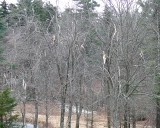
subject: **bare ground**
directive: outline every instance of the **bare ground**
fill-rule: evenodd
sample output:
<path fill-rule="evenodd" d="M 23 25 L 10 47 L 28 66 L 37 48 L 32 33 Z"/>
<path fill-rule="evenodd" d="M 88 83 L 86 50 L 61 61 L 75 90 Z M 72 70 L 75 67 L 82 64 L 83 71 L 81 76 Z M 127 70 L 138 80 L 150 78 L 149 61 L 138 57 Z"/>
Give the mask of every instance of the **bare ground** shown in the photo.
<path fill-rule="evenodd" d="M 49 111 L 49 128 L 59 128 L 60 120 L 60 109 L 58 105 L 55 105 L 55 103 L 51 103 L 48 105 Z M 92 128 L 106 128 L 107 124 L 106 125 L 106 121 L 107 123 L 104 112 L 100 111 L 102 112 L 96 112 L 94 115 L 94 127 Z M 26 106 L 26 121 L 29 122 L 33 123 L 34 119 L 34 104 L 32 103 L 27 103 Z M 39 119 L 39 124 L 41 124 L 41 128 L 44 128 L 45 126 L 45 119 L 46 121 L 45 112 L 45 105 L 42 103 L 43 104 L 39 104 L 39 114 L 38 121 Z M 88 119 L 86 115 L 87 114 L 82 114 L 80 121 L 80 128 L 86 128 L 87 119 L 88 120 L 90 120 L 90 116 Z M 146 125 L 147 127 L 150 122 L 148 121 L 139 121 L 141 122 L 137 122 L 137 128 L 145 128 Z M 20 115 L 19 118 L 20 121 L 22 117 L 21 118 L 21 114 L 23 106 L 24 105 L 20 104 L 15 108 L 16 112 Z M 72 120 L 71 124 L 73 128 L 75 128 L 76 120 L 76 116 L 74 113 L 72 116 Z M 67 125 L 67 113 L 65 116 L 65 128 Z M 148 126 L 147 128 L 149 128 Z"/>

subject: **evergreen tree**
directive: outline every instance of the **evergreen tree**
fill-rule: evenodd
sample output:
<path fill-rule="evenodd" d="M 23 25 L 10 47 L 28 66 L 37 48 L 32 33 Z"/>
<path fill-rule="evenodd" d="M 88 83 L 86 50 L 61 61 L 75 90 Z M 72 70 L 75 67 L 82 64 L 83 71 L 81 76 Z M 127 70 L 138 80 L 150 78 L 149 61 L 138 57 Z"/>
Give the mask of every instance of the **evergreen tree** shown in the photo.
<path fill-rule="evenodd" d="M 53 30 L 54 29 L 50 26 L 54 26 L 56 11 L 57 11 L 57 7 L 55 7 L 49 2 L 46 3 L 41 0 L 20 0 L 17 5 L 18 5 L 16 11 L 17 9 L 17 16 L 14 17 L 16 18 L 12 18 L 13 20 L 17 19 L 21 19 L 18 17 L 22 16 L 21 20 L 23 21 L 21 21 L 24 27 L 25 23 L 25 20 L 23 16 L 24 15 L 26 15 L 28 17 L 34 17 L 34 19 L 38 21 L 41 25 L 44 31 L 46 31 L 45 27 L 46 29 L 47 27 L 47 31 L 52 32 Z M 13 12 L 13 15 L 15 15 L 15 12 Z M 15 11 L 15 6 L 14 9 Z"/>
<path fill-rule="evenodd" d="M 86 31 L 88 29 L 91 27 L 90 22 L 93 18 L 97 16 L 97 13 L 94 12 L 95 8 L 101 6 L 94 0 L 72 0 L 74 1 L 78 4 L 76 4 L 78 7 L 78 13 L 80 14 L 80 18 L 82 18 L 79 20 L 82 20 L 83 24 L 82 26 L 82 30 Z"/>
<path fill-rule="evenodd" d="M 6 28 L 4 20 L 4 19 L 1 15 L 0 20 L 0 61 L 1 63 L 4 59 L 2 56 L 2 54 L 4 50 L 2 47 L 4 34 L 5 34 Z M 1 12 L 3 12 L 2 7 L 0 7 L 0 14 L 4 14 Z"/>
<path fill-rule="evenodd" d="M 1 6 L 1 14 L 0 12 L 1 17 L 5 17 L 9 14 L 8 7 L 8 6 L 5 0 L 0 4 Z"/>
<path fill-rule="evenodd" d="M 79 7 L 79 12 L 82 12 L 86 17 L 89 16 L 89 13 L 94 13 L 92 12 L 96 9 L 94 8 L 101 6 L 94 0 L 72 0 L 76 2 L 77 2 L 77 6 Z"/>
<path fill-rule="evenodd" d="M 17 115 L 12 115 L 11 112 L 15 109 L 13 108 L 17 105 L 16 102 L 15 97 L 14 99 L 11 95 L 11 93 L 10 89 L 3 89 L 5 90 L 1 90 L 0 93 L 0 128 L 12 128 L 13 123 L 12 125 L 12 123 L 17 119 Z"/>

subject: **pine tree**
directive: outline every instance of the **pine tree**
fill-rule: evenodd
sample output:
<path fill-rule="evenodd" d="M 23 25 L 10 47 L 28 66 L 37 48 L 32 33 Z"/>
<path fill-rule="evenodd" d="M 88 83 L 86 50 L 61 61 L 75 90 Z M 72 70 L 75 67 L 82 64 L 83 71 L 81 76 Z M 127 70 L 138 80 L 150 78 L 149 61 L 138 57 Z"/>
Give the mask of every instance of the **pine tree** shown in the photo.
<path fill-rule="evenodd" d="M 6 17 L 7 15 L 8 13 L 9 15 L 8 6 L 5 0 L 0 4 L 1 6 L 1 14 L 0 12 L 1 16 L 2 17 Z"/>
<path fill-rule="evenodd" d="M 94 0 L 72 0 L 76 2 L 78 4 L 76 4 L 78 8 L 78 13 L 82 16 L 80 16 L 83 23 L 82 27 L 82 31 L 83 30 L 85 31 L 91 27 L 90 25 L 90 21 L 92 18 L 97 16 L 97 13 L 94 12 L 96 7 L 97 7 L 101 6 Z"/>
<path fill-rule="evenodd" d="M 0 128 L 12 128 L 12 123 L 17 119 L 17 115 L 12 115 L 11 112 L 15 109 L 13 108 L 17 105 L 16 102 L 15 97 L 14 99 L 11 95 L 11 93 L 10 89 L 6 88 L 8 89 L 1 90 L 0 93 Z"/>
<path fill-rule="evenodd" d="M 83 13 L 87 14 L 91 12 L 94 12 L 92 11 L 96 9 L 94 8 L 101 6 L 94 0 L 72 0 L 76 2 L 77 2 L 77 6 L 79 7 L 79 11 L 83 12 Z"/>
<path fill-rule="evenodd" d="M 0 12 L 0 61 L 1 63 L 4 59 L 2 56 L 3 51 L 4 51 L 2 47 L 4 34 L 5 34 L 6 28 L 4 18 L 4 10 L 2 6 L 2 5 L 1 3 Z M 4 2 L 3 1 L 3 3 L 4 3 Z"/>
<path fill-rule="evenodd" d="M 4 24 L 3 20 L 0 19 L 0 61 L 1 63 L 4 59 L 2 55 L 2 54 L 4 50 L 2 47 L 2 39 L 4 35 L 6 29 Z"/>
<path fill-rule="evenodd" d="M 2 46 L 3 46 L 3 39 L 6 29 L 4 20 L 1 16 L 0 18 L 0 73 L 1 71 L 0 75 L 0 88 L 2 85 L 1 84 L 3 84 L 2 81 L 3 77 L 3 73 L 1 72 L 3 72 L 4 64 L 4 60 L 5 60 L 2 54 L 4 50 Z M 0 7 L 0 15 L 2 11 Z"/>

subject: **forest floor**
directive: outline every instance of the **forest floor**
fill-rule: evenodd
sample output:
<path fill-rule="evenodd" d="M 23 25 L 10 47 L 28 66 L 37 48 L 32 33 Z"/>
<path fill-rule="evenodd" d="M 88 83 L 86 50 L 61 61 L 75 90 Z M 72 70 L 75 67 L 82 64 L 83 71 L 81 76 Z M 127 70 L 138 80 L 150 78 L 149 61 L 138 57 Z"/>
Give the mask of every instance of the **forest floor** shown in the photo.
<path fill-rule="evenodd" d="M 49 109 L 49 128 L 59 128 L 60 116 L 60 107 L 54 103 L 50 103 L 48 107 Z M 107 128 L 107 124 L 106 123 L 107 121 L 104 115 L 104 110 L 97 112 L 94 113 L 94 124 L 93 122 L 94 127 L 92 128 Z M 27 103 L 26 106 L 26 122 L 28 122 L 33 123 L 34 119 L 34 104 L 32 103 Z M 38 119 L 40 126 L 40 128 L 44 128 L 45 126 L 45 105 L 43 104 L 39 104 L 39 114 Z M 80 128 L 86 128 L 87 122 L 88 119 L 88 126 L 90 126 L 91 122 L 90 123 L 91 118 L 89 115 L 87 118 L 87 114 L 83 113 L 81 116 L 80 123 Z M 150 127 L 145 127 L 149 125 L 149 121 L 140 121 L 136 123 L 137 127 L 138 128 L 148 128 Z M 21 111 L 23 110 L 23 106 L 24 105 L 20 104 L 15 108 L 16 112 L 20 115 L 19 118 L 20 122 L 21 120 Z M 76 116 L 74 113 L 72 116 L 72 121 L 71 123 L 73 128 L 75 128 L 76 120 Z M 67 113 L 65 116 L 65 126 L 67 126 Z"/>

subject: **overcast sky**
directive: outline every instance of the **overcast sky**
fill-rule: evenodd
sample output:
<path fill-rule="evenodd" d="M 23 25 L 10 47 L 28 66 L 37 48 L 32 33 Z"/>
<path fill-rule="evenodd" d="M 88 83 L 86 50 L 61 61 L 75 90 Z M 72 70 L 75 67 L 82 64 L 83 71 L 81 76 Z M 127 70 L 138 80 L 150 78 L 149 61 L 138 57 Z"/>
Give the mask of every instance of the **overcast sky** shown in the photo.
<path fill-rule="evenodd" d="M 75 6 L 72 0 L 42 0 L 46 2 L 50 1 L 54 6 L 58 6 L 61 11 L 62 11 L 67 7 L 75 7 Z M 101 6 L 95 9 L 99 12 L 102 12 L 104 7 L 104 5 L 102 1 L 100 0 L 96 0 Z M 18 1 L 16 0 L 6 0 L 7 3 L 15 3 Z M 0 1 L 4 1 L 2 0 L 0 0 Z"/>

